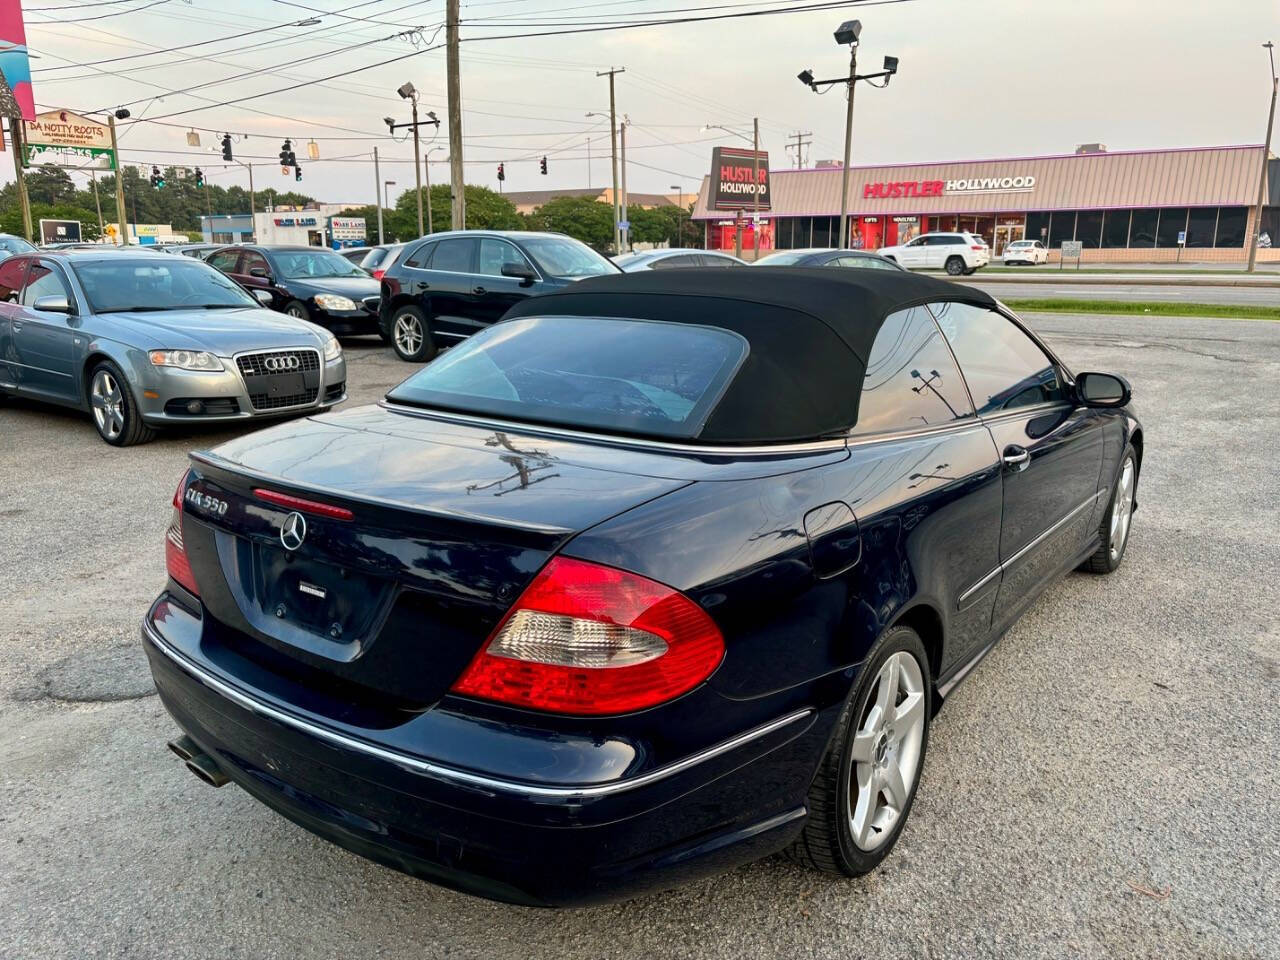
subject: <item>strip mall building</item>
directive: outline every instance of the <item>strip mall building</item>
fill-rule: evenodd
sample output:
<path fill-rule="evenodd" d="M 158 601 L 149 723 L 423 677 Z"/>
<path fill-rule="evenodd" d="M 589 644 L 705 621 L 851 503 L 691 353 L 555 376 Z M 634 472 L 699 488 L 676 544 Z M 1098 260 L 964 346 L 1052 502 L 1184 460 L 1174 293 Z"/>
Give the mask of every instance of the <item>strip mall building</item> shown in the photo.
<path fill-rule="evenodd" d="M 964 230 L 983 235 L 997 257 L 1009 242 L 1022 238 L 1043 240 L 1055 260 L 1063 241 L 1080 241 L 1085 261 L 1244 260 L 1252 231 L 1263 146 L 1250 145 L 1139 151 L 1094 152 L 975 161 L 856 167 L 850 170 L 850 245 L 870 249 L 901 243 L 923 232 Z M 760 191 L 770 200 L 761 213 L 760 250 L 838 246 L 842 169 L 838 166 L 774 171 Z M 736 209 L 707 207 L 713 178 L 704 178 L 692 219 L 703 222 L 707 248 L 734 250 Z M 1280 261 L 1280 160 L 1269 163 L 1268 203 L 1261 225 L 1277 246 L 1259 252 L 1259 259 Z M 755 247 L 751 219 L 751 199 L 744 200 L 743 249 L 750 258 Z"/>

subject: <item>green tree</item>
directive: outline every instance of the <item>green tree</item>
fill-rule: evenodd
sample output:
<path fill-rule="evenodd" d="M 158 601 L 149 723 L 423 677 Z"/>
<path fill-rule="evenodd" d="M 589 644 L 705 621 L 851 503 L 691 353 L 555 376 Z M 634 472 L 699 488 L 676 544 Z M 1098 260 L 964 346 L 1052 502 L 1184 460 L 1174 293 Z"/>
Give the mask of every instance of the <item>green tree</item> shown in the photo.
<path fill-rule="evenodd" d="M 46 165 L 27 172 L 24 176 L 30 203 L 51 205 L 71 203 L 75 200 L 76 188 L 68 173 L 60 168 Z"/>
<path fill-rule="evenodd" d="M 513 203 L 500 193 L 481 186 L 467 185 L 465 189 L 467 229 L 514 230 L 523 229 L 524 224 Z M 394 221 L 396 236 L 402 241 L 418 237 L 416 192 L 409 190 L 400 194 L 396 201 Z M 429 198 L 431 213 L 431 226 L 438 232 L 452 229 L 451 188 L 448 184 L 436 184 L 431 187 Z M 426 210 L 428 195 L 424 187 L 423 194 L 424 203 L 423 228 L 426 232 L 428 220 Z"/>
<path fill-rule="evenodd" d="M 554 198 L 535 210 L 527 219 L 530 229 L 564 233 L 581 241 L 598 250 L 605 250 L 611 247 L 613 236 L 612 207 L 589 197 L 562 196 Z"/>
<path fill-rule="evenodd" d="M 37 233 L 33 238 L 35 243 L 40 243 L 39 224 L 40 219 L 75 220 L 80 222 L 82 237 L 86 240 L 98 240 L 100 235 L 96 213 L 92 208 L 86 208 L 72 204 L 59 204 L 33 203 L 31 212 L 33 228 Z M 9 233 L 22 236 L 24 229 L 20 207 L 15 205 L 0 212 L 0 232 Z"/>

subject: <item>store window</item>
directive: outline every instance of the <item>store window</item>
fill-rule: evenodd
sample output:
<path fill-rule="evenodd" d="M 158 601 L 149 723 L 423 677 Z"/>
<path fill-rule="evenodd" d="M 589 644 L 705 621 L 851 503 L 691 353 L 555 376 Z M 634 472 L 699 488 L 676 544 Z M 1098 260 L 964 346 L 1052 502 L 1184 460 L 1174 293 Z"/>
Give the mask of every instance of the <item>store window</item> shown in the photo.
<path fill-rule="evenodd" d="M 838 220 L 834 225 L 832 217 L 813 217 L 812 222 L 812 237 L 811 246 L 821 248 L 837 246 L 835 239 L 838 235 Z"/>
<path fill-rule="evenodd" d="M 1219 212 L 1215 242 L 1215 247 L 1234 247 L 1239 248 L 1245 246 L 1248 215 L 1248 209 L 1244 207 L 1222 207 Z"/>
<path fill-rule="evenodd" d="M 1033 212 L 1027 214 L 1026 222 L 1025 239 L 1032 240 L 1038 240 L 1046 244 L 1048 240 L 1048 232 L 1051 214 L 1047 212 Z"/>
<path fill-rule="evenodd" d="M 1160 211 L 1156 209 L 1142 209 L 1132 211 L 1132 218 L 1129 243 L 1130 248 L 1150 248 L 1155 246 Z"/>
<path fill-rule="evenodd" d="M 1186 208 L 1171 208 L 1161 210 L 1157 236 L 1157 246 L 1161 248 L 1177 248 L 1178 232 L 1185 231 L 1188 212 Z"/>
<path fill-rule="evenodd" d="M 1130 210 L 1110 210 L 1105 213 L 1103 225 L 1101 247 L 1106 248 L 1124 248 L 1128 245 L 1130 220 Z"/>
<path fill-rule="evenodd" d="M 1089 249 L 1095 249 L 1099 247 L 1102 228 L 1103 215 L 1101 211 L 1080 211 L 1077 217 L 1076 228 L 1076 240 L 1081 241 L 1084 248 Z"/>
<path fill-rule="evenodd" d="M 1218 208 L 1193 208 L 1190 212 L 1186 243 L 1187 247 L 1205 248 L 1213 246 L 1216 228 Z"/>
<path fill-rule="evenodd" d="M 1075 225 L 1076 215 L 1074 211 L 1055 211 L 1050 222 L 1049 245 L 1051 249 L 1060 249 L 1062 242 L 1073 240 L 1075 235 Z"/>

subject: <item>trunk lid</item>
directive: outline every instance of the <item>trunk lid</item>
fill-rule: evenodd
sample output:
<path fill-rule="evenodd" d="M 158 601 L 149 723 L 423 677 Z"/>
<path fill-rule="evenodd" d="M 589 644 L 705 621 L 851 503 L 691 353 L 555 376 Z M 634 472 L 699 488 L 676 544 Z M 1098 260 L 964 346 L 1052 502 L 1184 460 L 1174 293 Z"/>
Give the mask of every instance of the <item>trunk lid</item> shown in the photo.
<path fill-rule="evenodd" d="M 205 645 L 221 646 L 263 668 L 306 682 L 353 706 L 390 708 L 393 712 L 427 709 L 444 694 L 536 572 L 568 538 L 610 517 L 686 485 L 692 477 L 652 475 L 669 459 L 661 456 L 616 456 L 622 470 L 566 458 L 574 444 L 404 416 L 377 408 L 290 423 L 239 438 L 211 452 L 194 454 L 183 500 L 183 539 L 206 613 Z M 293 509 L 304 519 L 305 531 L 288 525 Z M 280 499 L 301 497 L 313 507 Z"/>

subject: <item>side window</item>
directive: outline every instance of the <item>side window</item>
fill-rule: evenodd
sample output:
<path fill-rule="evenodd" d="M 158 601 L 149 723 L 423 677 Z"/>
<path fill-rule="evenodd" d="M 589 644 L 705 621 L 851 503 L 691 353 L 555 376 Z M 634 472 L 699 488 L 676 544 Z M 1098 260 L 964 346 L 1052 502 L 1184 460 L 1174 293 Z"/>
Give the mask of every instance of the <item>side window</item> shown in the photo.
<path fill-rule="evenodd" d="M 427 269 L 438 242 L 433 240 L 422 244 L 415 248 L 403 261 L 405 266 L 420 269 Z"/>
<path fill-rule="evenodd" d="M 31 306 L 38 298 L 46 296 L 63 296 L 72 301 L 71 294 L 59 270 L 46 260 L 32 261 L 27 283 L 22 292 L 20 302 L 26 306 Z"/>
<path fill-rule="evenodd" d="M 476 245 L 474 239 L 445 239 L 438 242 L 434 255 L 431 260 L 430 269 L 436 271 L 474 273 L 473 260 L 473 252 Z"/>
<path fill-rule="evenodd" d="M 698 256 L 697 262 L 700 262 L 702 266 L 725 268 L 742 266 L 730 257 L 717 256 L 704 253 Z"/>
<path fill-rule="evenodd" d="M 696 255 L 677 255 L 673 256 L 658 258 L 652 262 L 651 269 L 656 270 L 662 270 L 693 267 L 699 266 L 699 257 Z"/>
<path fill-rule="evenodd" d="M 271 272 L 266 258 L 260 253 L 253 251 L 245 251 L 241 263 L 240 272 L 245 275 L 256 276 L 269 276 Z"/>
<path fill-rule="evenodd" d="M 915 307 L 892 314 L 883 322 L 870 351 L 853 435 L 860 435 L 943 424 L 972 415 L 969 399 L 953 358 L 936 324 L 926 308 Z"/>
<path fill-rule="evenodd" d="M 1047 402 L 1067 402 L 1067 392 L 1056 367 L 1040 347 L 1012 322 L 995 311 L 969 304 L 950 302 L 930 305 L 961 367 L 979 414 L 987 414 Z"/>
<path fill-rule="evenodd" d="M 231 273 L 235 272 L 236 263 L 239 257 L 240 251 L 232 249 L 220 251 L 208 258 L 207 262 L 215 268 L 225 273 Z"/>
<path fill-rule="evenodd" d="M 491 276 L 502 276 L 502 269 L 505 264 L 510 263 L 520 267 L 532 269 L 527 260 L 514 245 L 506 241 L 492 238 L 480 238 L 478 273 Z"/>
<path fill-rule="evenodd" d="M 0 264 L 0 302 L 7 303 L 16 303 L 22 288 L 26 268 L 29 261 L 25 258 L 19 257 L 11 257 Z"/>

